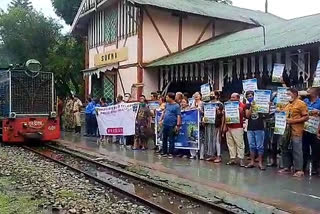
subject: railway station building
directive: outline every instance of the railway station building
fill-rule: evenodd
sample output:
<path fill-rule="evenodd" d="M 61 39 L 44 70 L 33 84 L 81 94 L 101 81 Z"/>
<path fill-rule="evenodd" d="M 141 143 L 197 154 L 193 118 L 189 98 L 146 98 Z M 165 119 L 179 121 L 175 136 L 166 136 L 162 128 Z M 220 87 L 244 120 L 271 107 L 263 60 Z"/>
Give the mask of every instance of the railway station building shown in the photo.
<path fill-rule="evenodd" d="M 271 78 L 274 63 L 281 63 L 286 65 L 285 75 L 293 84 L 303 88 L 311 85 L 319 56 L 320 28 L 318 22 L 320 15 L 315 15 L 289 20 L 285 20 L 272 14 L 240 8 L 211 1 L 199 0 L 83 0 L 73 23 L 71 32 L 86 39 L 86 68 L 82 71 L 86 85 L 86 95 L 97 97 L 103 96 L 114 99 L 117 94 L 132 93 L 133 100 L 142 94 L 148 95 L 154 91 L 179 91 L 192 93 L 199 90 L 201 85 L 210 82 L 213 89 L 234 92 L 241 92 L 243 79 L 258 78 L 259 88 L 273 88 Z"/>

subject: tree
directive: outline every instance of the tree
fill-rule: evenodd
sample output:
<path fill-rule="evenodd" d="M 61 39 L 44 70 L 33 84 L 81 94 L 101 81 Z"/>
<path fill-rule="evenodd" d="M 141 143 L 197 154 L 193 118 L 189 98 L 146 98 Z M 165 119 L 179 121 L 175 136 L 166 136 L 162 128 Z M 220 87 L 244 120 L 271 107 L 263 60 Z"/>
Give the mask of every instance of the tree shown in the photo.
<path fill-rule="evenodd" d="M 73 21 L 76 15 L 82 1 L 83 0 L 67 0 L 69 1 L 63 0 L 51 0 L 54 7 L 57 15 L 64 19 L 67 24 L 72 24 Z"/>
<path fill-rule="evenodd" d="M 83 58 L 84 54 L 84 48 L 83 44 L 79 41 L 72 37 L 67 35 L 68 36 L 61 36 L 58 40 L 55 46 L 52 47 L 49 51 L 48 61 L 47 66 L 48 71 L 54 72 L 56 81 L 57 94 L 61 96 L 65 96 L 70 94 L 71 90 L 75 90 L 74 92 L 78 94 L 83 92 L 82 88 L 83 82 L 82 76 L 80 71 L 84 68 L 84 62 Z"/>
<path fill-rule="evenodd" d="M 12 64 L 25 62 L 28 59 L 33 58 L 37 59 L 41 62 L 45 61 L 48 55 L 48 49 L 55 43 L 60 31 L 61 26 L 57 24 L 55 20 L 45 17 L 42 13 L 17 6 L 18 7 L 13 7 L 6 12 L 2 12 L 0 15 L 0 42 L 2 45 L 3 50 L 5 50 L 6 56 L 10 59 Z"/>
<path fill-rule="evenodd" d="M 22 8 L 31 10 L 32 8 L 32 2 L 31 4 L 30 0 L 12 0 L 10 4 L 9 5 L 9 10 L 13 8 L 21 7 Z"/>

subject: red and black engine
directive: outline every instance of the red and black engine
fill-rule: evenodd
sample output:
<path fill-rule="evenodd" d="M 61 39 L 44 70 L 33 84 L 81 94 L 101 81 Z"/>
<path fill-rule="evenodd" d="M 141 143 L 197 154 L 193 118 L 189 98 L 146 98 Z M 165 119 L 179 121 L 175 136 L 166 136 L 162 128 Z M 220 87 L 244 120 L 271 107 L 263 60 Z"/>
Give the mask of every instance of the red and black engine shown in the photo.
<path fill-rule="evenodd" d="M 22 143 L 30 140 L 45 141 L 55 140 L 60 138 L 60 125 L 56 110 L 56 102 L 54 84 L 54 77 L 53 73 L 47 72 L 41 72 L 41 66 L 39 62 L 35 60 L 29 60 L 25 66 L 14 67 L 0 71 L 0 103 L 1 141 L 9 143 Z"/>

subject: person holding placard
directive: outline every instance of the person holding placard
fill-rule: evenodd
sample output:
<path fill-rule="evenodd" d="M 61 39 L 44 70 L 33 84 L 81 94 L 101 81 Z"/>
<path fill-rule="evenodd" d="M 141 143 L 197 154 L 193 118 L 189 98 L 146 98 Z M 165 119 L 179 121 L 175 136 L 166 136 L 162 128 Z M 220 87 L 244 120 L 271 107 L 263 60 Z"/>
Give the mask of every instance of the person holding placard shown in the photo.
<path fill-rule="evenodd" d="M 207 151 L 206 155 L 208 156 L 207 161 L 215 161 L 216 146 L 216 142 L 221 140 L 218 137 L 220 133 L 219 124 L 215 124 L 219 119 L 220 116 L 221 118 L 221 113 L 223 108 L 221 103 L 216 99 L 215 92 L 211 92 L 210 95 L 210 100 L 208 103 L 204 103 L 204 114 L 203 121 L 205 125 L 205 142 L 207 147 Z M 217 157 L 220 158 L 220 152 Z"/>
<path fill-rule="evenodd" d="M 258 154 L 258 162 L 259 160 L 258 166 L 260 170 L 265 170 L 265 166 L 263 165 L 264 145 L 265 133 L 264 128 L 265 130 L 264 123 L 264 116 L 262 113 L 258 113 L 256 110 L 254 99 L 254 91 L 250 91 L 245 94 L 246 95 L 248 102 L 245 113 L 246 113 L 246 118 L 248 119 L 247 134 L 249 144 L 250 152 L 250 157 L 251 161 L 250 162 L 246 167 L 247 168 L 253 168 L 255 165 L 254 161 L 255 161 L 256 154 Z"/>
<path fill-rule="evenodd" d="M 310 88 L 308 91 L 309 97 L 304 100 L 304 101 L 308 107 L 310 119 L 305 124 L 305 130 L 303 136 L 303 157 L 304 161 L 303 168 L 306 172 L 308 162 L 311 158 L 312 164 L 312 174 L 318 174 L 320 150 L 320 143 L 318 139 L 317 138 L 317 133 L 319 125 L 320 107 L 319 89 L 317 88 Z M 310 154 L 311 151 L 311 156 Z"/>
<path fill-rule="evenodd" d="M 203 115 L 203 106 L 202 95 L 200 92 L 196 92 L 193 96 L 194 100 L 191 106 L 191 109 L 198 109 L 202 118 Z M 204 155 L 206 152 L 206 146 L 205 148 L 203 137 L 204 139 L 204 130 L 203 126 L 200 126 L 200 160 L 202 160 L 204 159 Z M 191 157 L 189 158 L 194 159 L 196 158 L 197 150 L 190 150 Z"/>
<path fill-rule="evenodd" d="M 233 93 L 230 98 L 230 102 L 225 103 L 224 127 L 223 129 L 224 133 L 226 133 L 227 144 L 229 151 L 230 159 L 227 163 L 227 165 L 235 165 L 236 163 L 236 158 L 237 156 L 240 160 L 240 165 L 241 167 L 245 167 L 244 158 L 244 148 L 245 150 L 244 141 L 244 132 L 243 128 L 244 114 L 244 110 L 246 106 L 241 102 L 240 101 L 240 95 L 237 93 Z M 234 115 L 236 112 L 238 119 L 238 121 L 233 123 L 232 122 L 234 118 L 229 118 L 229 115 Z M 231 109 L 231 106 L 235 104 L 236 103 L 238 103 L 236 107 Z M 230 110 L 229 108 L 228 110 L 229 106 L 230 104 Z"/>
<path fill-rule="evenodd" d="M 287 141 L 282 143 L 282 153 L 283 169 L 280 170 L 279 173 L 291 173 L 291 167 L 294 166 L 295 173 L 294 174 L 295 177 L 300 177 L 304 176 L 303 167 L 302 139 L 304 127 L 304 123 L 309 119 L 307 106 L 304 102 L 299 99 L 298 94 L 298 90 L 293 88 L 288 89 L 289 103 L 284 109 L 287 114 L 287 123 L 289 126 L 290 131 L 290 135 Z"/>

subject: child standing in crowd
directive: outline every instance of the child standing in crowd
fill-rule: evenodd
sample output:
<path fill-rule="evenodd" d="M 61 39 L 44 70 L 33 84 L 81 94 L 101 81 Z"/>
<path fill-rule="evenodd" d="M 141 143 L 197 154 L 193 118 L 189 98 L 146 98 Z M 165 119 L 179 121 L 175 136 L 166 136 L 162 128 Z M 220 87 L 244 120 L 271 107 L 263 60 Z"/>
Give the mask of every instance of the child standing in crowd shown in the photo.
<path fill-rule="evenodd" d="M 140 98 L 139 110 L 138 110 L 136 122 L 136 131 L 134 145 L 132 149 L 135 150 L 139 149 L 146 150 L 147 148 L 147 142 L 149 135 L 150 134 L 148 130 L 151 130 L 151 123 L 152 117 L 151 112 L 147 105 L 147 101 L 144 95 L 143 94 Z"/>
<path fill-rule="evenodd" d="M 237 93 L 233 93 L 231 96 L 230 101 L 238 101 L 239 103 L 239 107 L 240 123 L 234 124 L 226 124 L 226 120 L 224 118 L 224 129 L 223 129 L 226 134 L 227 143 L 229 151 L 230 159 L 227 163 L 227 165 L 232 165 L 237 164 L 235 160 L 237 156 L 240 160 L 240 165 L 241 167 L 245 167 L 244 158 L 244 134 L 243 125 L 244 113 L 245 105 L 241 102 L 240 101 L 240 95 Z"/>
<path fill-rule="evenodd" d="M 250 151 L 250 157 L 251 161 L 250 162 L 246 167 L 247 168 L 253 168 L 256 155 L 257 153 L 258 155 L 258 162 L 259 160 L 258 166 L 260 170 L 265 170 L 265 167 L 263 165 L 264 143 L 265 135 L 264 128 L 265 130 L 264 123 L 264 115 L 259 113 L 255 112 L 254 107 L 254 91 L 250 91 L 245 94 L 246 95 L 248 102 L 245 113 L 246 113 L 246 118 L 248 119 L 247 132 L 247 137 L 249 145 Z"/>
<path fill-rule="evenodd" d="M 282 159 L 284 168 L 279 171 L 279 173 L 291 173 L 291 167 L 294 166 L 295 172 L 293 176 L 300 177 L 304 176 L 303 167 L 302 139 L 304 127 L 304 123 L 309 119 L 307 105 L 299 99 L 297 90 L 291 87 L 288 91 L 289 103 L 284 109 L 287 114 L 288 118 L 287 119 L 287 123 L 289 127 L 289 135 L 284 141 L 282 145 Z"/>
<path fill-rule="evenodd" d="M 162 131 L 163 137 L 162 156 L 164 157 L 173 158 L 174 149 L 175 145 L 174 146 L 175 140 L 175 135 L 179 132 L 181 125 L 181 112 L 180 107 L 175 101 L 175 94 L 173 93 L 168 93 L 166 100 L 167 101 L 165 109 L 161 117 L 160 121 L 160 125 L 164 126 L 163 127 Z M 169 153 L 168 150 L 168 140 L 169 142 Z"/>
<path fill-rule="evenodd" d="M 202 118 L 203 112 L 203 107 L 202 96 L 200 92 L 197 92 L 193 95 L 194 101 L 192 104 L 191 109 L 198 109 L 200 112 L 200 118 Z M 200 140 L 199 138 L 200 144 L 200 160 L 203 160 L 204 158 L 205 150 L 205 146 L 203 141 L 204 135 L 204 130 L 203 126 L 200 126 Z M 196 158 L 197 150 L 190 150 L 191 157 L 189 158 L 194 159 Z M 202 121 L 202 119 L 199 120 Z"/>

